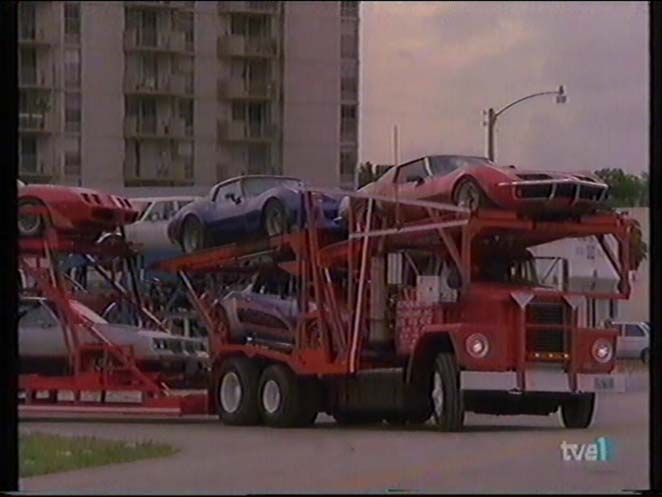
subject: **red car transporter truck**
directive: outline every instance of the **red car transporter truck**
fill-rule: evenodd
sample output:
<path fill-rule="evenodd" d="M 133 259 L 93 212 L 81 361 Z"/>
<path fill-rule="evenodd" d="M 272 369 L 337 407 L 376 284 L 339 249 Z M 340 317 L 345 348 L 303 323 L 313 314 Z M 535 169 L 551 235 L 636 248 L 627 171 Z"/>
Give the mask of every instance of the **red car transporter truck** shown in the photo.
<path fill-rule="evenodd" d="M 534 221 L 506 211 L 482 210 L 472 213 L 460 207 L 413 200 L 400 202 L 428 210 L 429 217 L 397 225 L 398 216 L 380 208 L 376 225 L 375 202 L 393 202 L 385 197 L 353 193 L 364 205 L 355 208 L 366 216 L 359 224 L 350 217 L 349 226 L 360 227 L 341 241 L 310 224 L 307 229 L 251 245 L 230 245 L 162 262 L 159 268 L 179 274 L 208 329 L 213 366 L 208 405 L 226 424 L 285 426 L 300 426 L 312 423 L 319 412 L 328 412 L 340 423 L 380 422 L 421 423 L 432 417 L 441 430 L 461 430 L 466 411 L 496 414 L 548 414 L 560 411 L 564 427 L 585 429 L 593 420 L 596 392 L 622 390 L 624 378 L 614 372 L 615 331 L 588 321 L 583 305 L 591 298 L 626 299 L 629 295 L 628 273 L 632 268 L 633 221 L 614 213 L 598 214 L 567 221 Z M 297 282 L 294 298 L 300 315 L 288 349 L 259 339 L 261 329 L 270 327 L 268 318 L 255 323 L 252 336 L 234 335 L 221 302 L 221 289 L 193 285 L 191 275 L 229 271 L 288 271 Z M 559 239 L 596 236 L 620 280 L 617 289 L 608 294 L 573 293 L 561 282 L 554 286 L 544 286 L 529 248 Z M 317 207 L 312 194 L 305 195 L 308 214 Z M 264 308 L 262 315 L 277 314 L 275 309 Z"/>

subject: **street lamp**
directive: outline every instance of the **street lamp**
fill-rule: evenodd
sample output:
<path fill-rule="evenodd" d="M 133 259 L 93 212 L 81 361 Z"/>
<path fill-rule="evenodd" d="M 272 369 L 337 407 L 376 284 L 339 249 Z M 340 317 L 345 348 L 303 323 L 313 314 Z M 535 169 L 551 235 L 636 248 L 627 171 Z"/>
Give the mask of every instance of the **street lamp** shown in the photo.
<path fill-rule="evenodd" d="M 494 132 L 497 119 L 503 113 L 517 104 L 529 99 L 540 96 L 549 95 L 556 95 L 556 103 L 561 104 L 566 103 L 567 97 L 564 86 L 560 85 L 556 91 L 550 91 L 535 93 L 519 99 L 511 103 L 496 112 L 492 107 L 483 112 L 485 119 L 483 123 L 487 128 L 486 141 L 487 157 L 493 161 L 495 154 Z"/>

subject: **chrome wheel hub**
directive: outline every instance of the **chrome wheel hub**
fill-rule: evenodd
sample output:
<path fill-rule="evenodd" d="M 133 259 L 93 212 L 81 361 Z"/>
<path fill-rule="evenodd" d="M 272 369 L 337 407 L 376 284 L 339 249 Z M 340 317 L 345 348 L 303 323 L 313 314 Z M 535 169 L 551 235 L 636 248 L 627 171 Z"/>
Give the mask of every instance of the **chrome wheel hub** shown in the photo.
<path fill-rule="evenodd" d="M 242 396 L 242 389 L 241 384 L 237 375 L 235 372 L 231 372 L 223 377 L 220 388 L 220 400 L 223 410 L 229 413 L 234 413 L 239 407 Z"/>
<path fill-rule="evenodd" d="M 281 395 L 280 388 L 276 381 L 272 380 L 268 380 L 265 384 L 262 394 L 262 401 L 264 408 L 267 413 L 272 414 L 276 412 L 279 408 L 281 403 Z"/>
<path fill-rule="evenodd" d="M 433 382 L 432 397 L 434 408 L 435 415 L 438 417 L 442 415 L 442 413 L 444 406 L 444 393 L 442 380 L 439 372 L 434 372 Z"/>

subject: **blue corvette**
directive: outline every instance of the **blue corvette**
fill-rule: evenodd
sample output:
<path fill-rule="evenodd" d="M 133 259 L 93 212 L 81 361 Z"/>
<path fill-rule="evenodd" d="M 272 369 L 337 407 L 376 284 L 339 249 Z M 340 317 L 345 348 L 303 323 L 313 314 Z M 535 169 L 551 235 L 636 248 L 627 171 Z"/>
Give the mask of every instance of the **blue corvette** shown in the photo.
<path fill-rule="evenodd" d="M 270 237 L 280 235 L 302 227 L 304 223 L 302 195 L 303 182 L 299 179 L 281 176 L 250 175 L 230 179 L 213 186 L 208 196 L 190 203 L 178 211 L 168 224 L 168 237 L 174 243 L 180 245 L 187 254 L 201 249 L 259 237 Z M 324 213 L 323 227 L 332 228 L 340 228 L 335 221 L 338 215 L 338 200 L 324 195 L 321 200 Z"/>

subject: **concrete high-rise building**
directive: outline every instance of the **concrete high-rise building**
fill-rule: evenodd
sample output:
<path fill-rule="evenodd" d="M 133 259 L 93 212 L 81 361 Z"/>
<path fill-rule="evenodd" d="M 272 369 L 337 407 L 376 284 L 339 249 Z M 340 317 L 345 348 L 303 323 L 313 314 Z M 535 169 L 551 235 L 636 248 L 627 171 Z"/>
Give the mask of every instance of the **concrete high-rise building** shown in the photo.
<path fill-rule="evenodd" d="M 148 190 L 186 189 L 204 191 L 215 182 L 241 174 L 280 174 L 297 176 L 314 185 L 351 187 L 357 160 L 358 134 L 359 17 L 358 2 L 206 2 L 178 1 L 84 2 L 24 2 L 19 3 L 19 158 L 19 175 L 26 181 L 83 185 L 115 192 L 143 194 Z"/>

